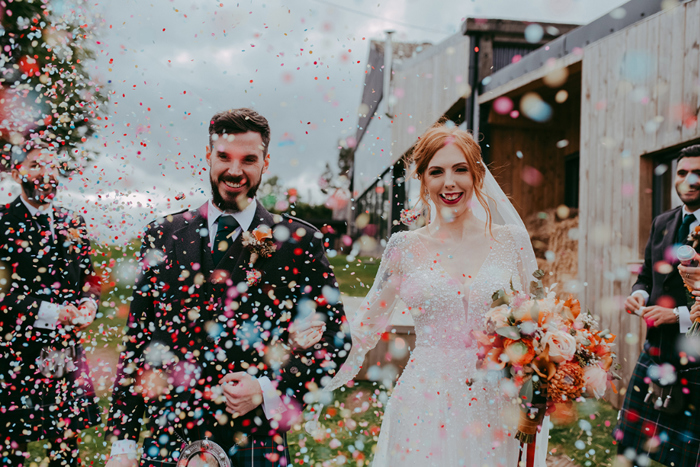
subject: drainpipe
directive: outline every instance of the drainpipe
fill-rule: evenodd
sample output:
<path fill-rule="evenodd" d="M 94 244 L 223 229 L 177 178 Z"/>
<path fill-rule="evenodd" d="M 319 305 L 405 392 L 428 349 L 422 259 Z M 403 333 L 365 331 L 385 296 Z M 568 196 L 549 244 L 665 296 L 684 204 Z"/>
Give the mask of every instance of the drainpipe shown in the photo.
<path fill-rule="evenodd" d="M 384 51 L 384 63 L 383 80 L 382 99 L 384 103 L 385 114 L 389 117 L 393 117 L 393 105 L 391 101 L 391 77 L 392 69 L 393 49 L 392 36 L 395 32 L 391 30 L 387 30 L 386 35 Z"/>

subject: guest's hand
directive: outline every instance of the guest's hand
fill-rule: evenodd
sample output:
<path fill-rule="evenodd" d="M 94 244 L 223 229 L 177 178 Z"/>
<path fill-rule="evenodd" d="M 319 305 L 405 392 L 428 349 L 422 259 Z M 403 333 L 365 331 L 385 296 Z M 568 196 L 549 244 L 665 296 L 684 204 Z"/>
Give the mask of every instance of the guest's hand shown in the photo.
<path fill-rule="evenodd" d="M 96 315 L 97 308 L 93 301 L 89 300 L 82 303 L 77 310 L 77 317 L 73 321 L 73 323 L 79 331 L 89 326 L 94 320 Z"/>
<path fill-rule="evenodd" d="M 258 381 L 245 372 L 237 372 L 225 375 L 220 381 L 226 401 L 227 411 L 236 417 L 244 415 L 261 405 L 263 401 L 262 390 Z"/>
<path fill-rule="evenodd" d="M 107 463 L 104 467 L 137 467 L 139 464 L 139 460 L 136 456 L 136 453 L 132 453 L 130 454 L 119 454 L 114 456 L 110 456 Z"/>
<path fill-rule="evenodd" d="M 658 326 L 662 324 L 672 324 L 677 323 L 678 320 L 672 309 L 658 306 L 645 307 L 643 317 L 649 327 Z"/>
<path fill-rule="evenodd" d="M 630 295 L 626 300 L 624 304 L 625 309 L 629 312 L 633 313 L 637 313 L 639 309 L 645 305 L 645 301 L 643 297 L 637 294 L 635 295 Z"/>
<path fill-rule="evenodd" d="M 678 267 L 678 270 L 685 284 L 689 287 L 695 290 L 700 289 L 700 267 L 683 266 L 681 263 Z"/>

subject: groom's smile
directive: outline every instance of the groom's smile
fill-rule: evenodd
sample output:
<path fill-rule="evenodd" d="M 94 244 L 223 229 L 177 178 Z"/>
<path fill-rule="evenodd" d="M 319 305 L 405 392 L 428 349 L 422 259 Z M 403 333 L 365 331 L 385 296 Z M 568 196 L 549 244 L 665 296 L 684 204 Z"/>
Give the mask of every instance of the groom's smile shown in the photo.
<path fill-rule="evenodd" d="M 226 135 L 220 135 L 212 141 L 212 149 L 207 148 L 207 161 L 210 167 L 210 179 L 212 191 L 213 202 L 221 209 L 234 212 L 242 210 L 255 195 L 261 182 L 262 174 L 266 172 L 269 164 L 269 154 L 266 153 L 260 133 L 250 131 L 245 133 Z"/>

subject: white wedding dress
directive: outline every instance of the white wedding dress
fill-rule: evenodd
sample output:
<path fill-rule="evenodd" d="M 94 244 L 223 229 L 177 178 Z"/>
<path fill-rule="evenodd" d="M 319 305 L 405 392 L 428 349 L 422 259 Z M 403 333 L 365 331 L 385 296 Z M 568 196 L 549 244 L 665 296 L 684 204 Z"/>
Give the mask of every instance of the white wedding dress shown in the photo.
<path fill-rule="evenodd" d="M 417 233 L 400 232 L 393 235 L 387 244 L 375 282 L 370 292 L 351 322 L 353 348 L 347 361 L 326 388 L 331 390 L 342 386 L 356 375 L 368 351 L 375 346 L 390 321 L 399 297 L 407 306 L 415 323 L 416 340 L 415 347 L 386 407 L 373 463 L 374 467 L 395 466 L 467 466 L 471 467 L 494 466 L 516 467 L 519 455 L 519 442 L 514 439 L 519 409 L 503 396 L 497 381 L 486 382 L 476 369 L 478 347 L 470 338 L 470 331 L 483 329 L 484 316 L 490 307 L 495 290 L 513 287 L 527 291 L 534 271 L 532 249 L 527 232 L 519 226 L 493 226 L 494 238 L 473 247 L 491 249 L 470 287 L 452 278 L 441 265 L 441 256 L 430 252 Z M 544 467 L 548 433 L 545 427 L 538 437 L 535 467 Z"/>

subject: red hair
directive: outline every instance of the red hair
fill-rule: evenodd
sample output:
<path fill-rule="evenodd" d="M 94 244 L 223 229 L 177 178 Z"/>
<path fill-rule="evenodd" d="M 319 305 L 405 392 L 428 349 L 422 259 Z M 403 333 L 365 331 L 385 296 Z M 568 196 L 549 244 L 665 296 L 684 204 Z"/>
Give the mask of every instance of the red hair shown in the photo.
<path fill-rule="evenodd" d="M 430 215 L 430 206 L 425 195 L 426 189 L 423 176 L 435 154 L 441 149 L 451 144 L 455 145 L 463 153 L 473 180 L 474 195 L 486 212 L 488 229 L 491 234 L 492 217 L 488 202 L 488 196 L 483 191 L 486 169 L 481 154 L 481 148 L 470 133 L 455 126 L 449 128 L 440 122 L 426 131 L 415 145 L 412 153 L 408 160 L 408 164 L 415 163 L 415 168 L 412 174 L 421 181 L 421 185 L 419 199 L 428 212 L 428 219 Z"/>

